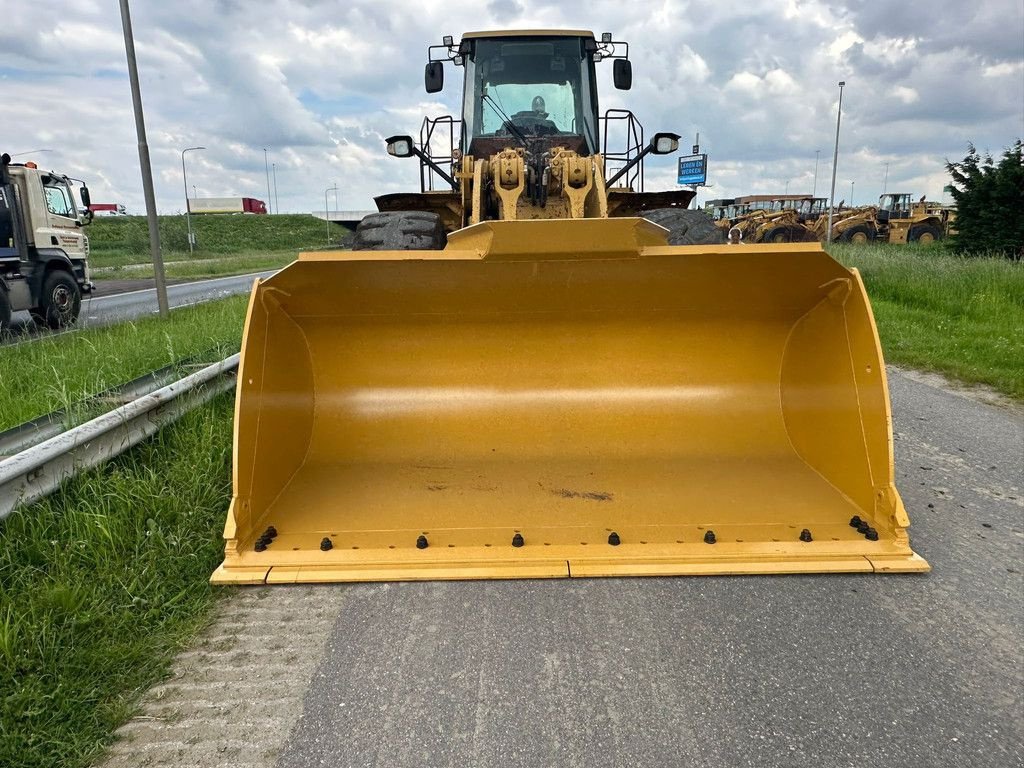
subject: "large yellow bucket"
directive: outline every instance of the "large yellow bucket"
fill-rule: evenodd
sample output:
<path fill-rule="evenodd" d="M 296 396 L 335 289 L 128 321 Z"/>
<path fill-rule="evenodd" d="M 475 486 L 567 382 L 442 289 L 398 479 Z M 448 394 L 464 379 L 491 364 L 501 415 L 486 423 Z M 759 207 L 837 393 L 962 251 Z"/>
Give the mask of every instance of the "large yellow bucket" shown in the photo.
<path fill-rule="evenodd" d="M 225 529 L 226 557 L 212 581 L 237 583 L 745 573 L 923 571 L 929 567 L 908 545 L 907 517 L 894 484 L 889 400 L 878 338 L 861 279 L 813 244 L 670 247 L 661 228 L 641 219 L 486 222 L 453 234 L 445 251 L 311 253 L 253 288 L 239 369 L 235 424 L 234 493 Z"/>

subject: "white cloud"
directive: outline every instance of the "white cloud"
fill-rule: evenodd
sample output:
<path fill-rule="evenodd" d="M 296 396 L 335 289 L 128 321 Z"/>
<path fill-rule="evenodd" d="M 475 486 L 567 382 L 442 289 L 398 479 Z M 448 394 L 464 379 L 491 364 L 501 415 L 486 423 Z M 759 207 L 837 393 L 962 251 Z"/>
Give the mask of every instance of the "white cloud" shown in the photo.
<path fill-rule="evenodd" d="M 711 197 L 814 187 L 815 149 L 819 151 L 817 192 L 829 174 L 839 80 L 846 80 L 839 177 L 856 181 L 857 197 L 877 197 L 889 162 L 888 186 L 935 197 L 941 190 L 945 159 L 963 156 L 968 141 L 996 152 L 1019 136 L 1024 119 L 1024 65 L 1019 44 L 1024 12 L 1018 0 L 992 0 L 981 5 L 935 0 L 925 16 L 908 6 L 852 0 L 753 0 L 739 5 L 710 0 L 669 0 L 632 5 L 627 15 L 620 1 L 592 3 L 582 21 L 579 7 L 551 0 L 449 0 L 445 3 L 305 0 L 181 0 L 163 4 L 135 1 L 133 17 L 159 208 L 170 212 L 182 209 L 181 148 L 200 144 L 208 149 L 188 155 L 189 181 L 202 194 L 266 195 L 263 147 L 276 165 L 280 200 L 285 210 L 308 211 L 322 206 L 323 190 L 337 181 L 342 208 L 370 208 L 374 194 L 418 188 L 418 166 L 386 155 L 382 137 L 400 133 L 418 134 L 423 115 L 457 114 L 462 70 L 446 68 L 447 88 L 435 98 L 422 93 L 422 70 L 428 45 L 466 30 L 511 27 L 588 28 L 630 41 L 635 86 L 628 94 L 610 88 L 610 62 L 599 65 L 601 107 L 631 107 L 648 131 L 675 130 L 688 138 L 699 131 L 703 148 L 711 152 Z M 88 0 L 70 4 L 0 0 L 0 75 L 5 103 L 3 151 L 48 147 L 55 151 L 34 158 L 90 181 L 94 199 L 143 207 L 134 129 L 117 4 Z M 674 187 L 672 158 L 658 158 L 649 165 L 648 187 Z"/>

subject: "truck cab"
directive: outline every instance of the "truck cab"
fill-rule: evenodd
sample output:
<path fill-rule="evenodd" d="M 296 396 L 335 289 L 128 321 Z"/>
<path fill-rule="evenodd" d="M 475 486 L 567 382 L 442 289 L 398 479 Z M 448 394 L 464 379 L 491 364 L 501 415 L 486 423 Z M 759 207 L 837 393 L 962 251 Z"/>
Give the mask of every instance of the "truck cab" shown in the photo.
<path fill-rule="evenodd" d="M 89 242 L 82 228 L 92 220 L 88 188 L 83 184 L 80 190 L 80 203 L 76 201 L 71 179 L 63 174 L 39 169 L 34 163 L 13 164 L 5 153 L 0 159 L 0 330 L 7 326 L 14 311 L 28 310 L 39 323 L 54 328 L 70 326 L 78 319 L 82 295 L 92 291 L 88 262 Z"/>

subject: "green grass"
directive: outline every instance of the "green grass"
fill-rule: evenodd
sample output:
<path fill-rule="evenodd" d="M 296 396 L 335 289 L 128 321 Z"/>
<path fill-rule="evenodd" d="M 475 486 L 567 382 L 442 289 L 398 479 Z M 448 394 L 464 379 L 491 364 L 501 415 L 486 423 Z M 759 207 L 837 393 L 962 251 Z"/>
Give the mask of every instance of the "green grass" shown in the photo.
<path fill-rule="evenodd" d="M 247 296 L 237 296 L 172 311 L 170 319 L 165 322 L 156 317 L 99 328 L 52 336 L 2 349 L 0 362 L 0 429 L 5 429 L 60 408 L 74 409 L 76 404 L 86 396 L 98 393 L 186 357 L 210 352 L 211 362 L 239 350 Z"/>
<path fill-rule="evenodd" d="M 1024 264 L 1000 258 L 954 256 L 941 246 L 875 245 L 859 246 L 838 244 L 831 247 L 831 253 L 845 265 L 859 268 L 869 292 L 887 362 L 939 372 L 965 382 L 987 384 L 1017 399 L 1024 399 Z"/>
<path fill-rule="evenodd" d="M 66 485 L 64 489 L 0 522 L 0 765 L 24 768 L 85 768 L 110 740 L 115 729 L 131 715 L 142 692 L 165 676 L 174 653 L 188 644 L 203 625 L 216 593 L 206 582 L 224 552 L 219 535 L 230 496 L 231 395 L 222 396 L 128 453 Z"/>
<path fill-rule="evenodd" d="M 192 217 L 192 225 L 197 237 L 197 247 L 193 256 L 189 253 L 185 216 L 159 216 L 162 255 L 166 262 L 226 256 L 247 257 L 270 253 L 295 255 L 300 251 L 326 247 L 327 223 L 308 215 L 209 215 Z M 139 216 L 97 218 L 86 229 L 90 243 L 90 265 L 98 268 L 150 262 L 150 254 L 147 219 Z M 331 225 L 331 238 L 335 244 L 351 235 L 339 225 Z"/>
<path fill-rule="evenodd" d="M 226 276 L 280 268 L 295 260 L 297 252 L 291 251 L 282 252 L 243 252 L 236 255 L 165 262 L 165 277 L 170 278 L 180 278 L 197 279 L 211 277 Z M 152 266 L 148 262 L 143 264 L 106 267 L 92 273 L 93 280 L 138 279 L 152 278 L 154 274 Z"/>

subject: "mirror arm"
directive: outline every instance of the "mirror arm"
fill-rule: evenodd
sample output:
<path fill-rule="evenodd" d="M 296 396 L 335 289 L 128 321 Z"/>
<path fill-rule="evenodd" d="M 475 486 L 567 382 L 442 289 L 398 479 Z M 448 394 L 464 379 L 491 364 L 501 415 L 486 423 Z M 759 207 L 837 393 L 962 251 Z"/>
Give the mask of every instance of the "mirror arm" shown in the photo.
<path fill-rule="evenodd" d="M 611 188 L 616 181 L 639 163 L 649 154 L 653 151 L 653 144 L 648 144 L 641 152 L 624 166 L 614 175 L 610 178 L 606 180 L 605 184 L 606 188 Z"/>
<path fill-rule="evenodd" d="M 413 154 L 437 173 L 455 190 L 459 187 L 451 175 L 450 175 L 420 149 L 413 144 L 411 148 Z"/>

